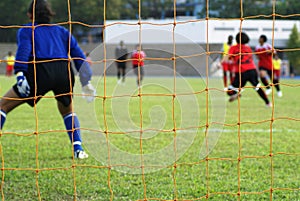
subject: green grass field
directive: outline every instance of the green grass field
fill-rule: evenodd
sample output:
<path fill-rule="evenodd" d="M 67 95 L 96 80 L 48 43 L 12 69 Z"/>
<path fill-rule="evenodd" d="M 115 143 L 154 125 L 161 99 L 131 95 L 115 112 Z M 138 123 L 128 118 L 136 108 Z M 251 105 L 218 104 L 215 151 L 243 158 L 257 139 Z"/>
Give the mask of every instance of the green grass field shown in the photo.
<path fill-rule="evenodd" d="M 282 79 L 283 98 L 269 96 L 274 102 L 274 108 L 267 108 L 252 88 L 246 88 L 239 102 L 228 103 L 220 79 L 209 79 L 209 95 L 206 91 L 205 79 L 196 78 L 176 79 L 176 94 L 174 98 L 174 78 L 145 78 L 140 97 L 136 87 L 134 78 L 128 78 L 125 86 L 117 85 L 115 77 L 107 77 L 106 80 L 95 77 L 93 82 L 97 87 L 98 97 L 94 103 L 88 104 L 80 97 L 75 96 L 74 106 L 81 122 L 84 145 L 90 156 L 87 160 L 73 160 L 70 143 L 64 127 L 63 121 L 56 108 L 55 100 L 50 92 L 34 109 L 25 104 L 17 108 L 9 114 L 1 136 L 1 200 L 124 200 L 245 200 L 249 201 L 282 200 L 300 201 L 300 155 L 299 116 L 300 84 L 299 80 Z M 0 89 L 1 96 L 11 87 L 15 80 L 1 76 Z M 207 158 L 204 157 L 209 145 L 211 150 Z M 80 93 L 80 87 L 76 86 L 76 92 Z M 209 133 L 205 133 L 207 125 Z"/>

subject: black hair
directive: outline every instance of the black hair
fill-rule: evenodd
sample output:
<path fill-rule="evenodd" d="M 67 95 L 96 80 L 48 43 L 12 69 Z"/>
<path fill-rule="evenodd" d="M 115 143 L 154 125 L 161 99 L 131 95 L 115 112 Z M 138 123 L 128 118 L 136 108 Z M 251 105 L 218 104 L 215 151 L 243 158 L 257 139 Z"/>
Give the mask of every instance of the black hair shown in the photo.
<path fill-rule="evenodd" d="M 227 44 L 230 45 L 232 45 L 233 37 L 234 36 L 230 35 L 229 34 Z"/>
<path fill-rule="evenodd" d="M 28 14 L 29 13 L 33 15 L 33 13 L 34 13 L 34 21 L 39 24 L 45 24 L 50 23 L 51 19 L 55 14 L 52 10 L 47 0 L 32 0 L 32 1 L 29 6 L 28 10 Z M 35 10 L 32 9 L 35 5 Z M 36 12 L 32 12 L 34 11 Z"/>
<path fill-rule="evenodd" d="M 264 43 L 265 41 L 266 43 L 267 39 L 266 35 L 261 35 L 260 38 L 263 39 Z"/>
<path fill-rule="evenodd" d="M 245 44 L 249 42 L 250 40 L 247 34 L 243 32 L 241 32 L 237 34 L 236 37 L 236 42 L 239 44 Z"/>
<path fill-rule="evenodd" d="M 137 50 L 138 49 L 141 48 L 142 51 L 142 45 L 138 44 L 135 46 Z"/>

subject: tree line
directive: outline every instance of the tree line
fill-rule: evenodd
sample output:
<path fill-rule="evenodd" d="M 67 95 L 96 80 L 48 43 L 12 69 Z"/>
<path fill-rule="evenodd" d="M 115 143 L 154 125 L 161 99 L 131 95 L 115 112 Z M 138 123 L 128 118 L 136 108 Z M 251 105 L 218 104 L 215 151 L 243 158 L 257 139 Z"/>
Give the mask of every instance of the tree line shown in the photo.
<path fill-rule="evenodd" d="M 70 17 L 72 21 L 79 21 L 88 24 L 102 24 L 104 19 L 112 20 L 115 19 L 136 19 L 140 17 L 144 19 L 149 18 L 156 18 L 172 17 L 174 14 L 174 0 L 143 0 L 141 1 L 135 0 L 62 0 L 48 0 L 51 4 L 53 9 L 56 13 L 54 20 L 56 22 L 68 22 Z M 230 18 L 243 16 L 266 15 L 271 16 L 274 10 L 279 15 L 278 18 L 287 19 L 295 19 L 299 18 L 298 16 L 284 17 L 279 17 L 281 16 L 295 14 L 300 10 L 300 0 L 276 0 L 275 8 L 269 0 L 244 0 L 241 8 L 240 1 L 234 0 L 219 0 L 209 1 L 208 5 L 205 0 L 199 0 L 194 2 L 199 2 L 203 7 L 202 11 L 198 13 L 198 17 L 204 17 L 208 16 L 213 17 Z M 0 12 L 1 26 L 13 25 L 19 25 L 27 22 L 26 14 L 30 0 L 20 0 L 13 2 L 10 0 L 0 0 L 0 8 L 3 12 Z M 11 29 L 1 28 L 2 32 L 7 32 L 7 34 L 2 34 L 0 40 L 3 41 L 15 41 L 14 37 L 10 35 Z M 192 9 L 191 5 L 179 9 Z M 189 2 L 193 2 L 195 1 L 190 0 Z"/>
<path fill-rule="evenodd" d="M 173 0 L 113 0 L 48 0 L 56 14 L 53 20 L 54 23 L 71 21 L 76 22 L 80 22 L 91 25 L 99 25 L 103 24 L 103 20 L 134 19 L 140 18 L 144 19 L 151 18 L 158 19 L 174 16 L 174 7 L 178 13 L 182 13 L 182 9 L 191 10 L 196 4 L 189 3 L 186 7 L 175 7 Z M 212 17 L 229 18 L 234 18 L 254 16 L 258 15 L 261 18 L 268 18 L 272 19 L 274 10 L 277 14 L 276 19 L 299 19 L 299 15 L 295 15 L 300 9 L 300 0 L 276 0 L 274 5 L 271 0 L 243 0 L 243 4 L 236 0 L 216 0 L 212 1 L 200 0 L 190 0 L 186 2 L 196 2 L 202 5 L 202 9 L 198 14 L 198 18 Z M 15 25 L 19 25 L 29 22 L 26 13 L 31 0 L 20 0 L 16 1 L 6 0 L 0 0 L 0 20 L 0 42 L 16 42 L 16 32 L 18 28 L 12 28 L 7 26 Z M 88 27 L 74 24 L 72 28 L 74 33 L 83 34 L 90 30 Z"/>
<path fill-rule="evenodd" d="M 173 0 L 119 0 L 48 0 L 56 14 L 53 20 L 56 23 L 72 21 L 84 23 L 90 25 L 100 25 L 100 30 L 104 19 L 108 20 L 129 19 L 135 19 L 140 18 L 145 19 L 149 18 L 160 19 L 174 16 L 174 2 Z M 202 9 L 198 14 L 198 18 L 212 17 L 221 18 L 226 18 L 255 17 L 255 19 L 273 19 L 273 13 L 276 13 L 275 19 L 292 20 L 299 20 L 300 0 L 243 0 L 242 2 L 237 0 L 215 0 L 211 1 L 203 0 L 188 0 L 195 3 L 188 3 L 186 7 L 175 7 L 177 9 L 175 14 L 184 13 L 184 9 L 191 11 L 197 3 L 202 5 Z M 0 28 L 0 42 L 16 42 L 16 33 L 19 28 L 13 25 L 21 25 L 30 22 L 26 15 L 31 0 L 20 0 L 16 1 L 6 0 L 1 0 L 0 3 Z M 287 47 L 292 49 L 300 47 L 300 41 L 297 27 L 294 27 L 287 45 Z M 83 26 L 76 23 L 72 25 L 72 30 L 74 35 L 82 36 L 86 33 L 91 31 L 90 27 Z M 296 66 L 300 66 L 300 51 L 290 51 L 287 55 L 292 64 Z M 97 28 L 96 33 L 101 32 Z"/>
<path fill-rule="evenodd" d="M 123 19 L 151 18 L 161 18 L 165 10 L 170 11 L 173 7 L 173 0 L 143 0 L 139 5 L 138 0 L 105 0 L 48 0 L 56 14 L 53 19 L 55 23 L 72 21 L 75 22 L 79 22 L 91 25 L 102 25 L 104 19 L 108 20 Z M 21 25 L 30 22 L 26 15 L 31 0 L 20 0 L 12 2 L 11 0 L 1 0 L 0 3 L 0 20 L 0 42 L 16 42 L 16 34 L 17 28 L 7 27 L 13 25 Z M 73 28 L 73 32 L 86 32 L 88 28 L 84 26 L 79 26 L 75 24 Z"/>
<path fill-rule="evenodd" d="M 201 12 L 200 16 L 207 15 L 210 17 L 229 18 L 251 17 L 255 17 L 255 19 L 260 18 L 258 19 L 267 18 L 273 18 L 272 14 L 276 12 L 276 19 L 299 19 L 300 0 L 243 0 L 241 5 L 241 1 L 233 0 L 212 0 L 214 1 L 209 1 L 208 5 L 204 6 Z"/>

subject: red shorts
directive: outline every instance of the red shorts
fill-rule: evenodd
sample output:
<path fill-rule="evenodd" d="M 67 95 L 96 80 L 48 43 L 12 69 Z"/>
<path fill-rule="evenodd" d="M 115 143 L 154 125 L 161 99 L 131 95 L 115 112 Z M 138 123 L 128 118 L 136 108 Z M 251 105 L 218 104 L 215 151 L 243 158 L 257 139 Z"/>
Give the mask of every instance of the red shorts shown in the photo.
<path fill-rule="evenodd" d="M 228 71 L 232 72 L 234 69 L 233 70 L 234 65 L 232 63 L 225 61 L 221 63 L 223 70 L 224 71 Z"/>
<path fill-rule="evenodd" d="M 221 63 L 223 70 L 224 71 L 228 71 L 228 62 L 223 62 Z"/>
<path fill-rule="evenodd" d="M 6 74 L 7 76 L 11 76 L 13 72 L 13 68 L 14 69 L 12 65 L 7 65 L 6 68 Z"/>
<path fill-rule="evenodd" d="M 12 71 L 13 69 L 13 65 L 7 65 L 6 67 L 6 71 Z"/>
<path fill-rule="evenodd" d="M 281 71 L 279 70 L 274 70 L 273 72 L 274 76 L 273 74 L 274 78 L 275 78 L 279 79 L 280 77 Z"/>

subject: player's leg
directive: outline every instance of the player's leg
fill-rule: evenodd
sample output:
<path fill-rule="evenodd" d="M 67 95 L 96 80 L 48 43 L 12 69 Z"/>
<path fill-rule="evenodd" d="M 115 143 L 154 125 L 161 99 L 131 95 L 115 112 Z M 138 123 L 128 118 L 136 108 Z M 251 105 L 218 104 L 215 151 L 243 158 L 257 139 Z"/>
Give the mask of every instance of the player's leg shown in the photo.
<path fill-rule="evenodd" d="M 228 89 L 229 89 L 234 92 L 232 94 L 230 97 L 229 102 L 231 102 L 235 100 L 239 97 L 241 97 L 241 93 L 243 90 L 243 88 L 246 84 L 248 80 L 249 82 L 249 72 L 248 71 L 240 73 L 235 73 L 234 82 L 233 80 L 232 85 L 230 85 Z"/>
<path fill-rule="evenodd" d="M 24 103 L 25 102 L 24 100 L 20 100 L 19 96 L 17 94 L 13 88 L 12 88 L 1 98 L 0 103 L 0 117 L 1 115 L 0 122 L 1 120 L 0 125 L 1 126 L 0 129 L 2 130 L 4 124 L 6 119 L 6 115 L 15 108 L 20 105 Z"/>
<path fill-rule="evenodd" d="M 1 131 L 6 120 L 6 116 L 7 112 L 6 114 L 1 108 L 0 113 L 0 127 L 1 125 L 0 129 Z"/>
<path fill-rule="evenodd" d="M 232 83 L 235 77 L 235 73 L 234 72 L 230 72 L 230 83 Z"/>
<path fill-rule="evenodd" d="M 234 101 L 235 100 L 239 97 L 240 97 L 239 88 L 241 84 L 241 87 L 243 83 L 242 82 L 243 78 L 243 74 L 242 72 L 241 77 L 239 73 L 236 73 L 233 81 L 228 87 L 227 94 L 230 96 L 229 101 L 230 102 Z"/>
<path fill-rule="evenodd" d="M 233 86 L 238 86 L 239 84 L 239 78 L 238 73 L 235 74 L 237 74 L 232 82 L 228 87 L 227 94 L 230 96 L 236 93 L 237 92 L 236 87 Z"/>
<path fill-rule="evenodd" d="M 142 65 L 140 68 L 140 82 L 142 82 L 144 77 L 144 68 Z"/>
<path fill-rule="evenodd" d="M 122 69 L 118 68 L 117 73 L 117 79 L 120 80 L 121 76 L 121 70 Z"/>
<path fill-rule="evenodd" d="M 9 76 L 9 66 L 7 64 L 6 69 L 6 76 Z"/>
<path fill-rule="evenodd" d="M 60 113 L 64 121 L 65 127 L 67 131 L 70 141 L 73 147 L 74 155 L 75 158 L 83 159 L 89 157 L 84 151 L 82 147 L 82 142 L 80 130 L 80 125 L 79 120 L 74 111 L 72 105 L 72 97 L 71 92 L 73 91 L 73 87 L 75 82 L 75 79 L 73 71 L 71 71 L 71 76 L 69 76 L 68 63 L 60 61 L 56 63 L 56 66 L 52 61 L 53 65 L 50 74 L 53 78 L 55 76 L 57 84 L 52 89 L 55 95 L 57 102 L 57 106 Z M 69 78 L 71 77 L 71 81 Z"/>
<path fill-rule="evenodd" d="M 226 90 L 228 86 L 227 83 L 228 82 L 227 79 L 227 71 L 223 71 L 223 78 L 224 90 Z"/>
<path fill-rule="evenodd" d="M 230 75 L 230 84 L 233 82 L 235 75 L 233 67 L 233 65 L 231 65 L 229 73 L 230 73 L 229 77 Z"/>
<path fill-rule="evenodd" d="M 271 92 L 271 89 L 269 85 L 269 83 L 267 77 L 267 71 L 265 69 L 261 68 L 259 69 L 260 79 L 264 86 L 266 86 L 266 93 L 268 96 Z"/>
<path fill-rule="evenodd" d="M 274 74 L 273 83 L 277 91 L 277 93 L 278 97 L 282 97 L 283 95 L 281 90 L 280 87 L 279 78 L 280 80 L 280 70 L 274 70 Z"/>
<path fill-rule="evenodd" d="M 258 94 L 264 101 L 267 106 L 271 106 L 270 102 L 266 94 L 262 88 L 261 89 L 260 84 L 257 78 L 258 77 L 257 74 L 256 70 L 253 70 L 249 71 L 249 76 L 248 74 L 249 78 L 248 77 L 249 82 L 256 88 L 254 88 Z"/>
<path fill-rule="evenodd" d="M 60 113 L 63 118 L 65 126 L 66 129 L 71 143 L 73 147 L 74 155 L 75 158 L 84 159 L 84 158 L 88 158 L 88 156 L 84 151 L 82 146 L 82 142 L 80 130 L 80 123 L 78 118 L 75 112 L 73 111 L 71 102 L 70 104 L 66 106 L 62 101 L 61 103 L 58 99 L 57 104 Z M 62 100 L 64 97 L 61 97 Z M 65 98 L 65 100 L 69 98 Z"/>
<path fill-rule="evenodd" d="M 125 62 L 120 62 L 119 65 L 119 71 L 120 75 L 118 79 L 119 79 L 119 82 L 123 82 L 124 84 L 125 80 L 125 76 L 126 70 L 125 71 L 126 67 L 126 62 L 124 61 Z"/>
<path fill-rule="evenodd" d="M 6 69 L 6 76 L 10 77 L 12 74 L 12 66 L 8 65 Z"/>
<path fill-rule="evenodd" d="M 117 74 L 118 84 L 120 84 L 121 80 L 121 66 L 120 68 L 121 63 L 119 62 L 117 62 Z"/>
<path fill-rule="evenodd" d="M 75 112 L 73 112 L 72 105 L 72 104 L 67 105 L 69 106 L 65 106 L 62 102 L 58 101 L 57 102 L 58 108 L 60 113 L 63 118 L 66 129 L 71 143 L 73 147 L 74 155 L 75 158 L 81 158 L 79 159 L 87 158 L 88 156 L 84 151 L 82 147 L 82 142 L 80 130 L 80 125 L 79 120 Z"/>
<path fill-rule="evenodd" d="M 40 81 L 43 81 L 44 85 L 45 86 L 49 86 L 49 82 L 45 79 L 48 76 L 44 75 L 46 77 L 41 77 L 41 79 L 36 79 L 35 81 L 35 75 L 34 68 L 32 64 L 28 65 L 28 70 L 26 78 L 28 83 L 30 87 L 30 91 L 29 95 L 27 99 L 20 99 L 21 95 L 18 90 L 17 84 L 16 84 L 4 95 L 0 101 L 1 117 L 1 130 L 3 126 L 6 118 L 6 115 L 15 108 L 20 105 L 26 102 L 27 103 L 32 107 L 40 100 L 40 97 L 38 98 L 33 98 L 33 97 L 42 96 L 49 91 L 48 89 L 43 87 L 44 86 L 40 84 Z M 36 64 L 40 66 L 36 69 L 36 77 L 40 76 L 40 69 L 41 71 L 40 65 L 42 64 Z"/>
<path fill-rule="evenodd" d="M 10 66 L 9 72 L 9 76 L 12 76 L 13 74 L 13 66 Z"/>
<path fill-rule="evenodd" d="M 227 79 L 228 67 L 228 63 L 224 62 L 222 62 L 221 66 L 222 64 L 223 74 L 223 82 L 225 90 L 226 90 L 228 86 L 227 81 L 228 83 Z"/>
<path fill-rule="evenodd" d="M 133 71 L 134 69 L 134 73 L 137 77 L 137 81 L 135 82 L 137 82 L 137 86 L 140 87 L 140 82 L 141 84 L 140 79 L 140 69 L 139 71 L 140 67 L 136 66 L 134 66 Z"/>
<path fill-rule="evenodd" d="M 124 65 L 122 69 L 121 70 L 122 81 L 124 84 L 125 80 L 126 70 L 125 62 Z"/>

